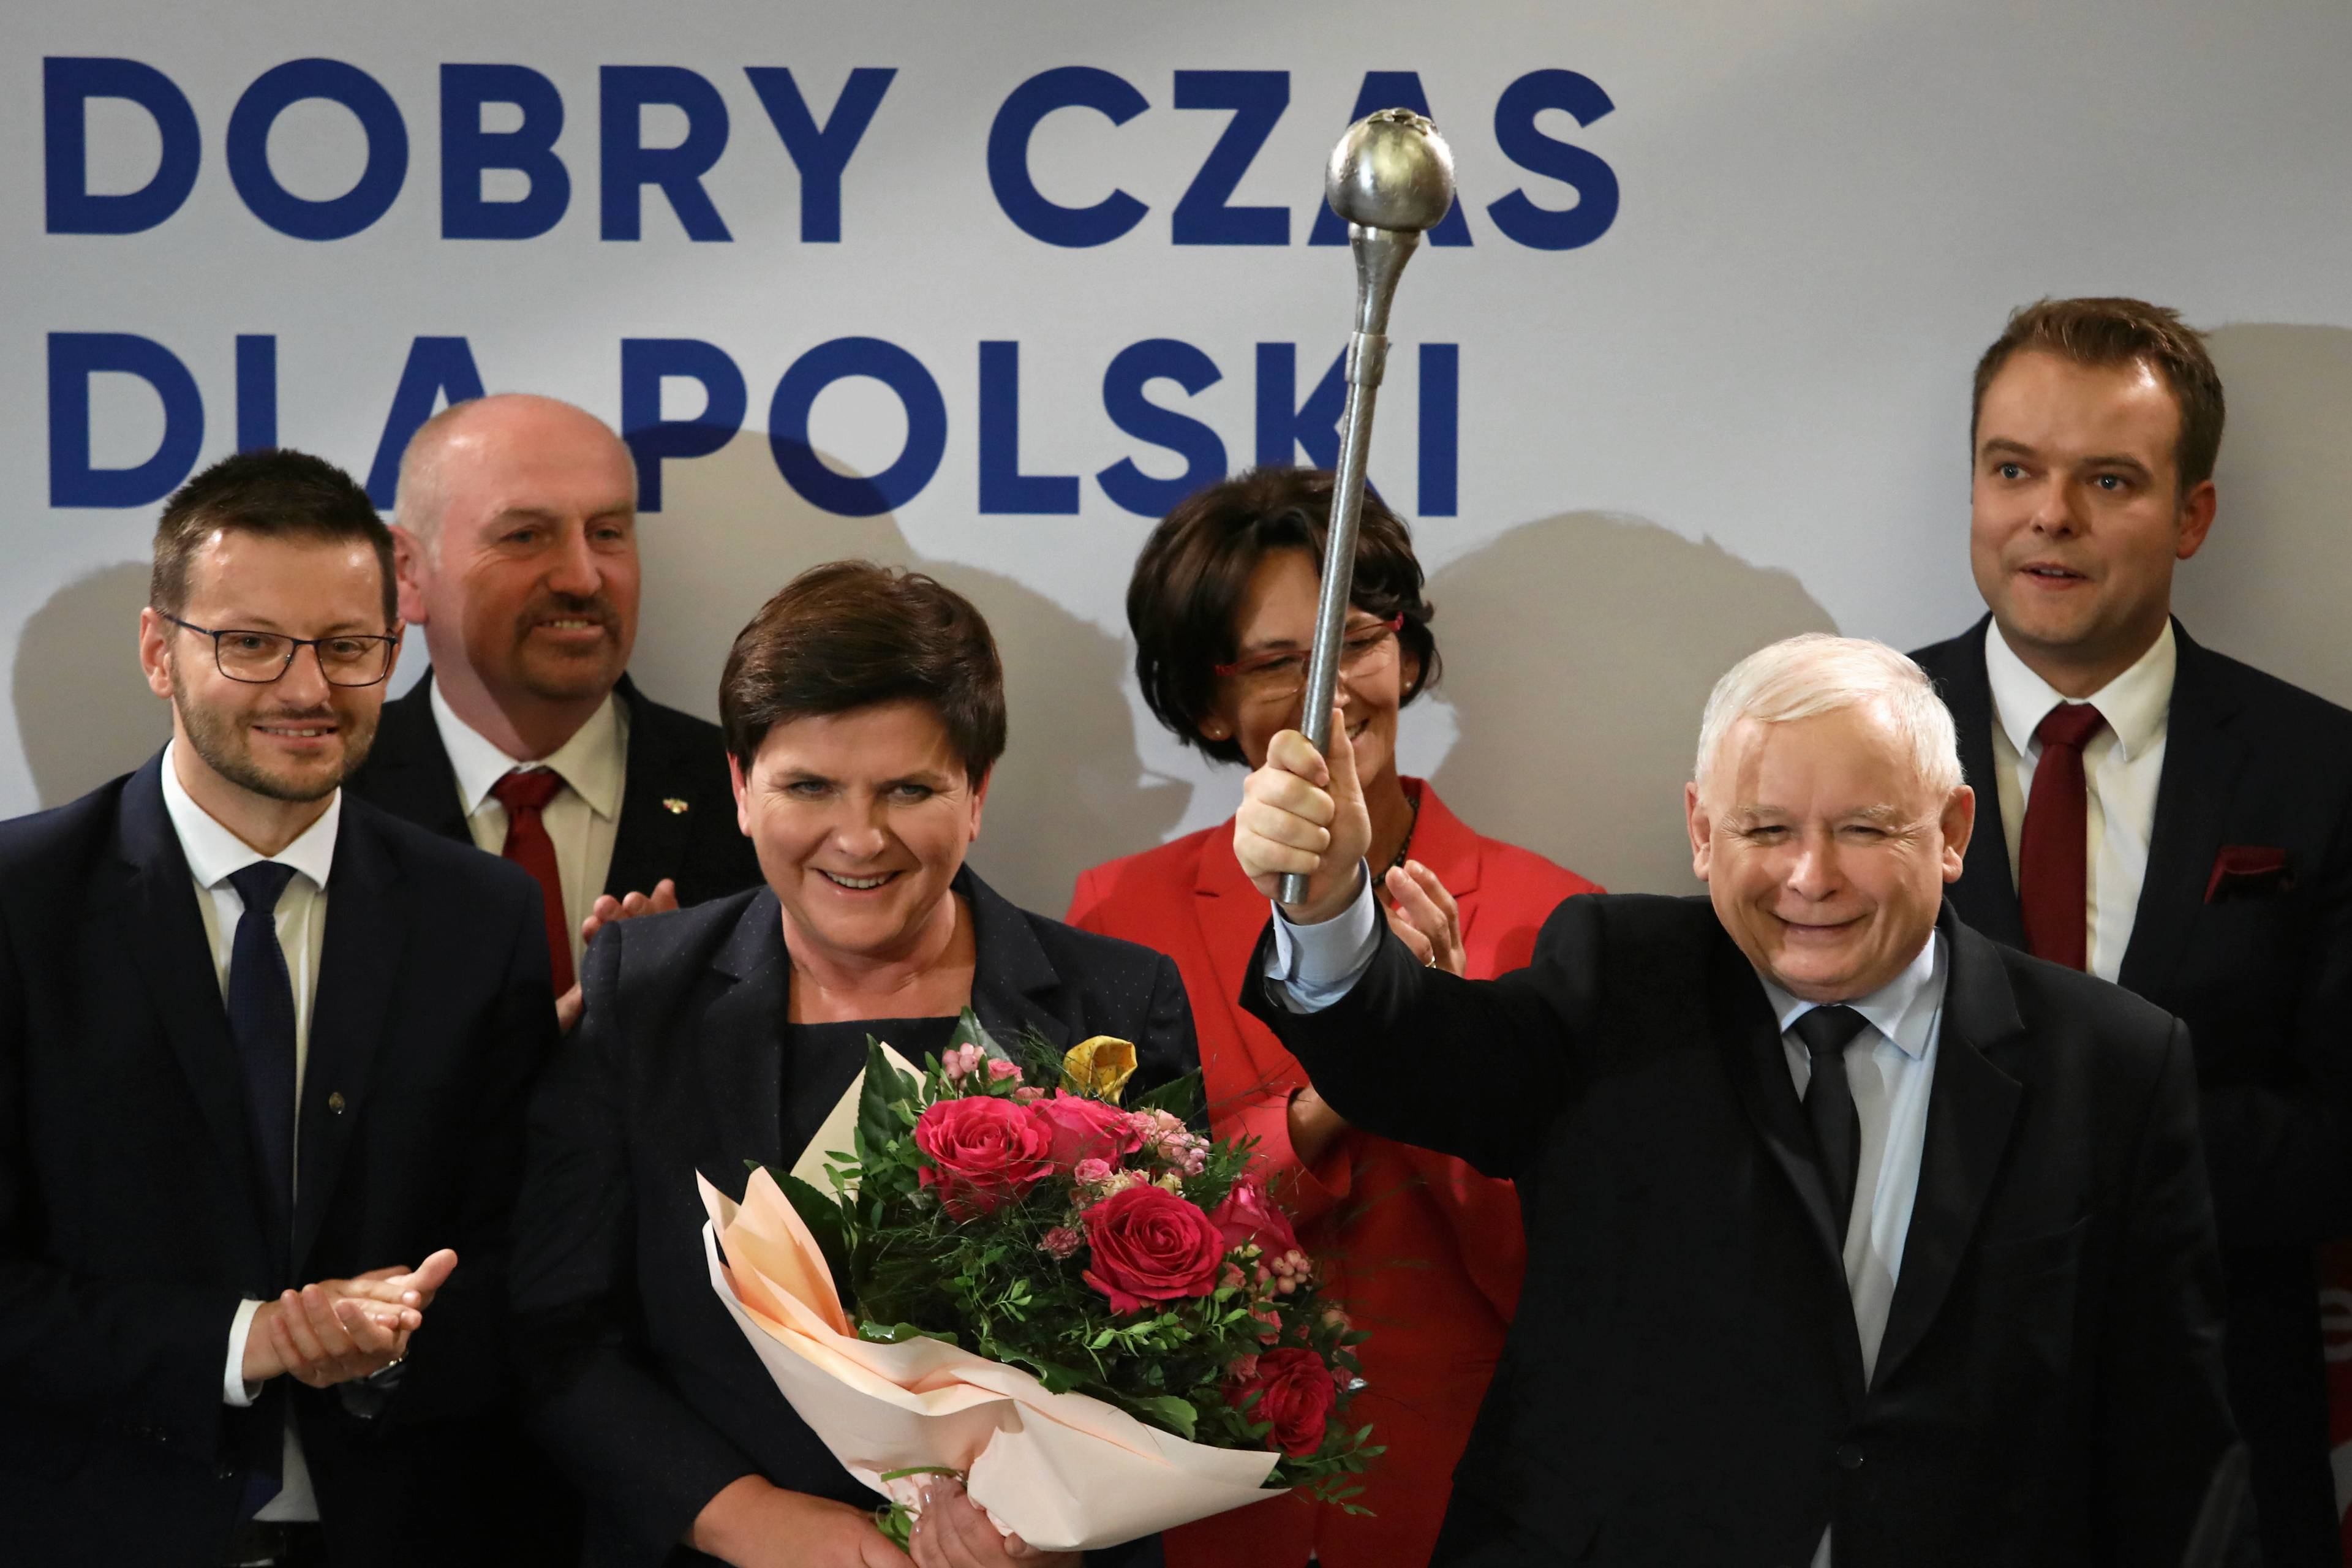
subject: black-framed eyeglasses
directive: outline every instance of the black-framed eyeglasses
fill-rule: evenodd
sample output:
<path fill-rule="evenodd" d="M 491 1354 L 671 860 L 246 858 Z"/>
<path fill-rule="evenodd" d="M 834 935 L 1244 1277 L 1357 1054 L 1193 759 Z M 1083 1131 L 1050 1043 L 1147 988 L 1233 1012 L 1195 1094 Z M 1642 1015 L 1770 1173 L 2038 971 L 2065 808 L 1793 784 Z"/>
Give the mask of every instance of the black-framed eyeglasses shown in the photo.
<path fill-rule="evenodd" d="M 177 626 L 212 638 L 217 668 L 226 678 L 246 683 L 268 684 L 281 679 L 305 646 L 313 648 L 322 676 L 331 686 L 362 688 L 384 682 L 391 671 L 399 637 L 391 635 L 347 634 L 318 638 L 300 638 L 283 634 L 256 630 L 206 628 L 159 609 L 154 612 Z"/>

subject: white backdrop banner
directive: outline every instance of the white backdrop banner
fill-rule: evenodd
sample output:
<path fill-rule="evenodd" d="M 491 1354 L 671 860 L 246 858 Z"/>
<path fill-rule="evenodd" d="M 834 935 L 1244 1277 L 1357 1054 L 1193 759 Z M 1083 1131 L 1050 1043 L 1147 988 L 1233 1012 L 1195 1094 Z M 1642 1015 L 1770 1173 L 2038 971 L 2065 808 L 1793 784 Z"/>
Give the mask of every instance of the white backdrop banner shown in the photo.
<path fill-rule="evenodd" d="M 1021 901 L 1057 913 L 1078 868 L 1226 816 L 1239 785 L 1162 734 L 1136 699 L 1121 610 L 1130 562 L 1151 521 L 1192 488 L 1253 462 L 1330 461 L 1354 273 L 1319 192 L 1324 155 L 1352 116 L 1399 103 L 1429 111 L 1455 149 L 1463 199 L 1402 282 L 1371 475 L 1417 528 L 1448 676 L 1408 717 L 1402 752 L 1474 822 L 1620 889 L 1685 889 L 1678 794 L 1706 685 L 1769 637 L 1831 626 L 1915 646 L 1978 614 L 1965 561 L 1969 372 L 2011 306 L 2044 294 L 2129 291 L 2175 305 L 2211 331 L 2232 402 L 2214 542 L 2187 571 L 2183 609 L 2201 637 L 2344 700 L 2352 693 L 2341 603 L 2352 579 L 2352 14 L 2337 0 L 2226 10 L 2168 0 L 2046 6 L 1936 0 L 1332 5 L 393 4 L 339 7 L 271 3 L 11 6 L 0 121 L 0 263 L 7 280 L 0 462 L 15 479 L 0 612 L 10 722 L 0 741 L 0 813 L 59 802 L 139 762 L 168 728 L 134 667 L 148 537 L 161 499 L 197 468 L 245 445 L 286 443 L 343 463 L 388 507 L 405 435 L 449 398 L 524 389 L 575 400 L 624 429 L 640 461 L 646 592 L 635 672 L 657 699 L 709 715 L 724 647 L 760 600 L 801 567 L 846 553 L 925 566 L 977 600 L 1005 646 L 1013 733 L 976 863 Z"/>

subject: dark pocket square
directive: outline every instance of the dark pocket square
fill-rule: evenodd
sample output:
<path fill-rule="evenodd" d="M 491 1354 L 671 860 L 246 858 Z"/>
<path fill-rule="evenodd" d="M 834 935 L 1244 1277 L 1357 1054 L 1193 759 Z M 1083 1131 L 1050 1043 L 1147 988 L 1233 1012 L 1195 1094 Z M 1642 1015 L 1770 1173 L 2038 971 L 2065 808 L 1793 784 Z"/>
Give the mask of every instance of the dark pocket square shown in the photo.
<path fill-rule="evenodd" d="M 2210 875 L 2204 901 L 2210 904 L 2231 898 L 2263 895 L 2289 889 L 2294 884 L 2285 850 L 2277 847 L 2231 845 L 2221 847 Z"/>

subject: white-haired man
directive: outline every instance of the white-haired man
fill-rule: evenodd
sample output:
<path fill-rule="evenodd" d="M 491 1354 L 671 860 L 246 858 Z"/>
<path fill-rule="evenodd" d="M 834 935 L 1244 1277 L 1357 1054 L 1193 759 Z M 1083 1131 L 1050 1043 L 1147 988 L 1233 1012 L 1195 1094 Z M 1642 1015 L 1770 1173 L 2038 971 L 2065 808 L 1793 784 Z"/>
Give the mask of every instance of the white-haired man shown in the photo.
<path fill-rule="evenodd" d="M 1241 864 L 1269 895 L 1283 872 L 1309 874 L 1307 900 L 1276 912 L 1245 996 L 1349 1121 L 1520 1181 L 1530 1244 L 1525 1301 L 1461 1470 L 1434 1565 L 1807 1563 L 1851 1568 L 2002 1563 L 2162 1564 L 2252 1562 L 2252 1523 L 2220 1368 L 2220 1271 L 2196 1134 L 2192 1057 L 2179 1024 L 2111 985 L 1993 945 L 1943 909 L 1976 819 L 1948 714 L 1915 664 L 1876 643 L 1810 636 L 1771 645 L 1729 671 L 1709 699 L 1685 811 L 1705 900 L 1593 895 L 1566 900 L 1546 924 L 1531 968 L 1480 984 L 1423 967 L 1374 912 L 1360 860 L 1368 834 L 1344 735 L 1328 762 L 1289 732 L 1248 782 L 1234 836 Z"/>
<path fill-rule="evenodd" d="M 757 861 L 737 826 L 722 740 L 716 725 L 648 700 L 625 674 L 636 635 L 639 592 L 635 469 L 624 442 L 588 412 L 551 398 L 509 393 L 452 405 L 421 426 L 403 456 L 395 524 L 401 616 L 423 633 L 433 664 L 407 695 L 385 705 L 373 754 L 350 784 L 354 793 L 421 826 L 519 862 L 541 882 L 552 971 L 571 1021 L 584 921 L 720 897 L 758 882 Z"/>

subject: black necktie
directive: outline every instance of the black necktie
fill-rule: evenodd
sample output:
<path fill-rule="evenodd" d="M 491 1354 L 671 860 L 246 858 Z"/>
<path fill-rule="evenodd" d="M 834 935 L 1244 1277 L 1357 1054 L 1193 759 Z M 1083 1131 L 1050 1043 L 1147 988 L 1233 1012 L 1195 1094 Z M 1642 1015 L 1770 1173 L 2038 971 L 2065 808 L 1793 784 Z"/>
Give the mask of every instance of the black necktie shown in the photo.
<path fill-rule="evenodd" d="M 263 860 L 228 877 L 244 905 L 234 936 L 227 989 L 227 1011 L 245 1079 L 263 1177 L 276 1285 L 289 1285 L 296 1110 L 296 1016 L 289 972 L 275 928 L 274 910 L 294 873 L 292 867 Z"/>
<path fill-rule="evenodd" d="M 1860 1151 L 1860 1124 L 1844 1064 L 1845 1050 L 1867 1026 L 1865 1018 L 1851 1007 L 1824 1005 L 1800 1016 L 1791 1026 L 1809 1050 L 1811 1069 L 1803 1104 L 1813 1131 L 1832 1205 L 1837 1237 L 1843 1247 L 1855 1191 Z"/>

